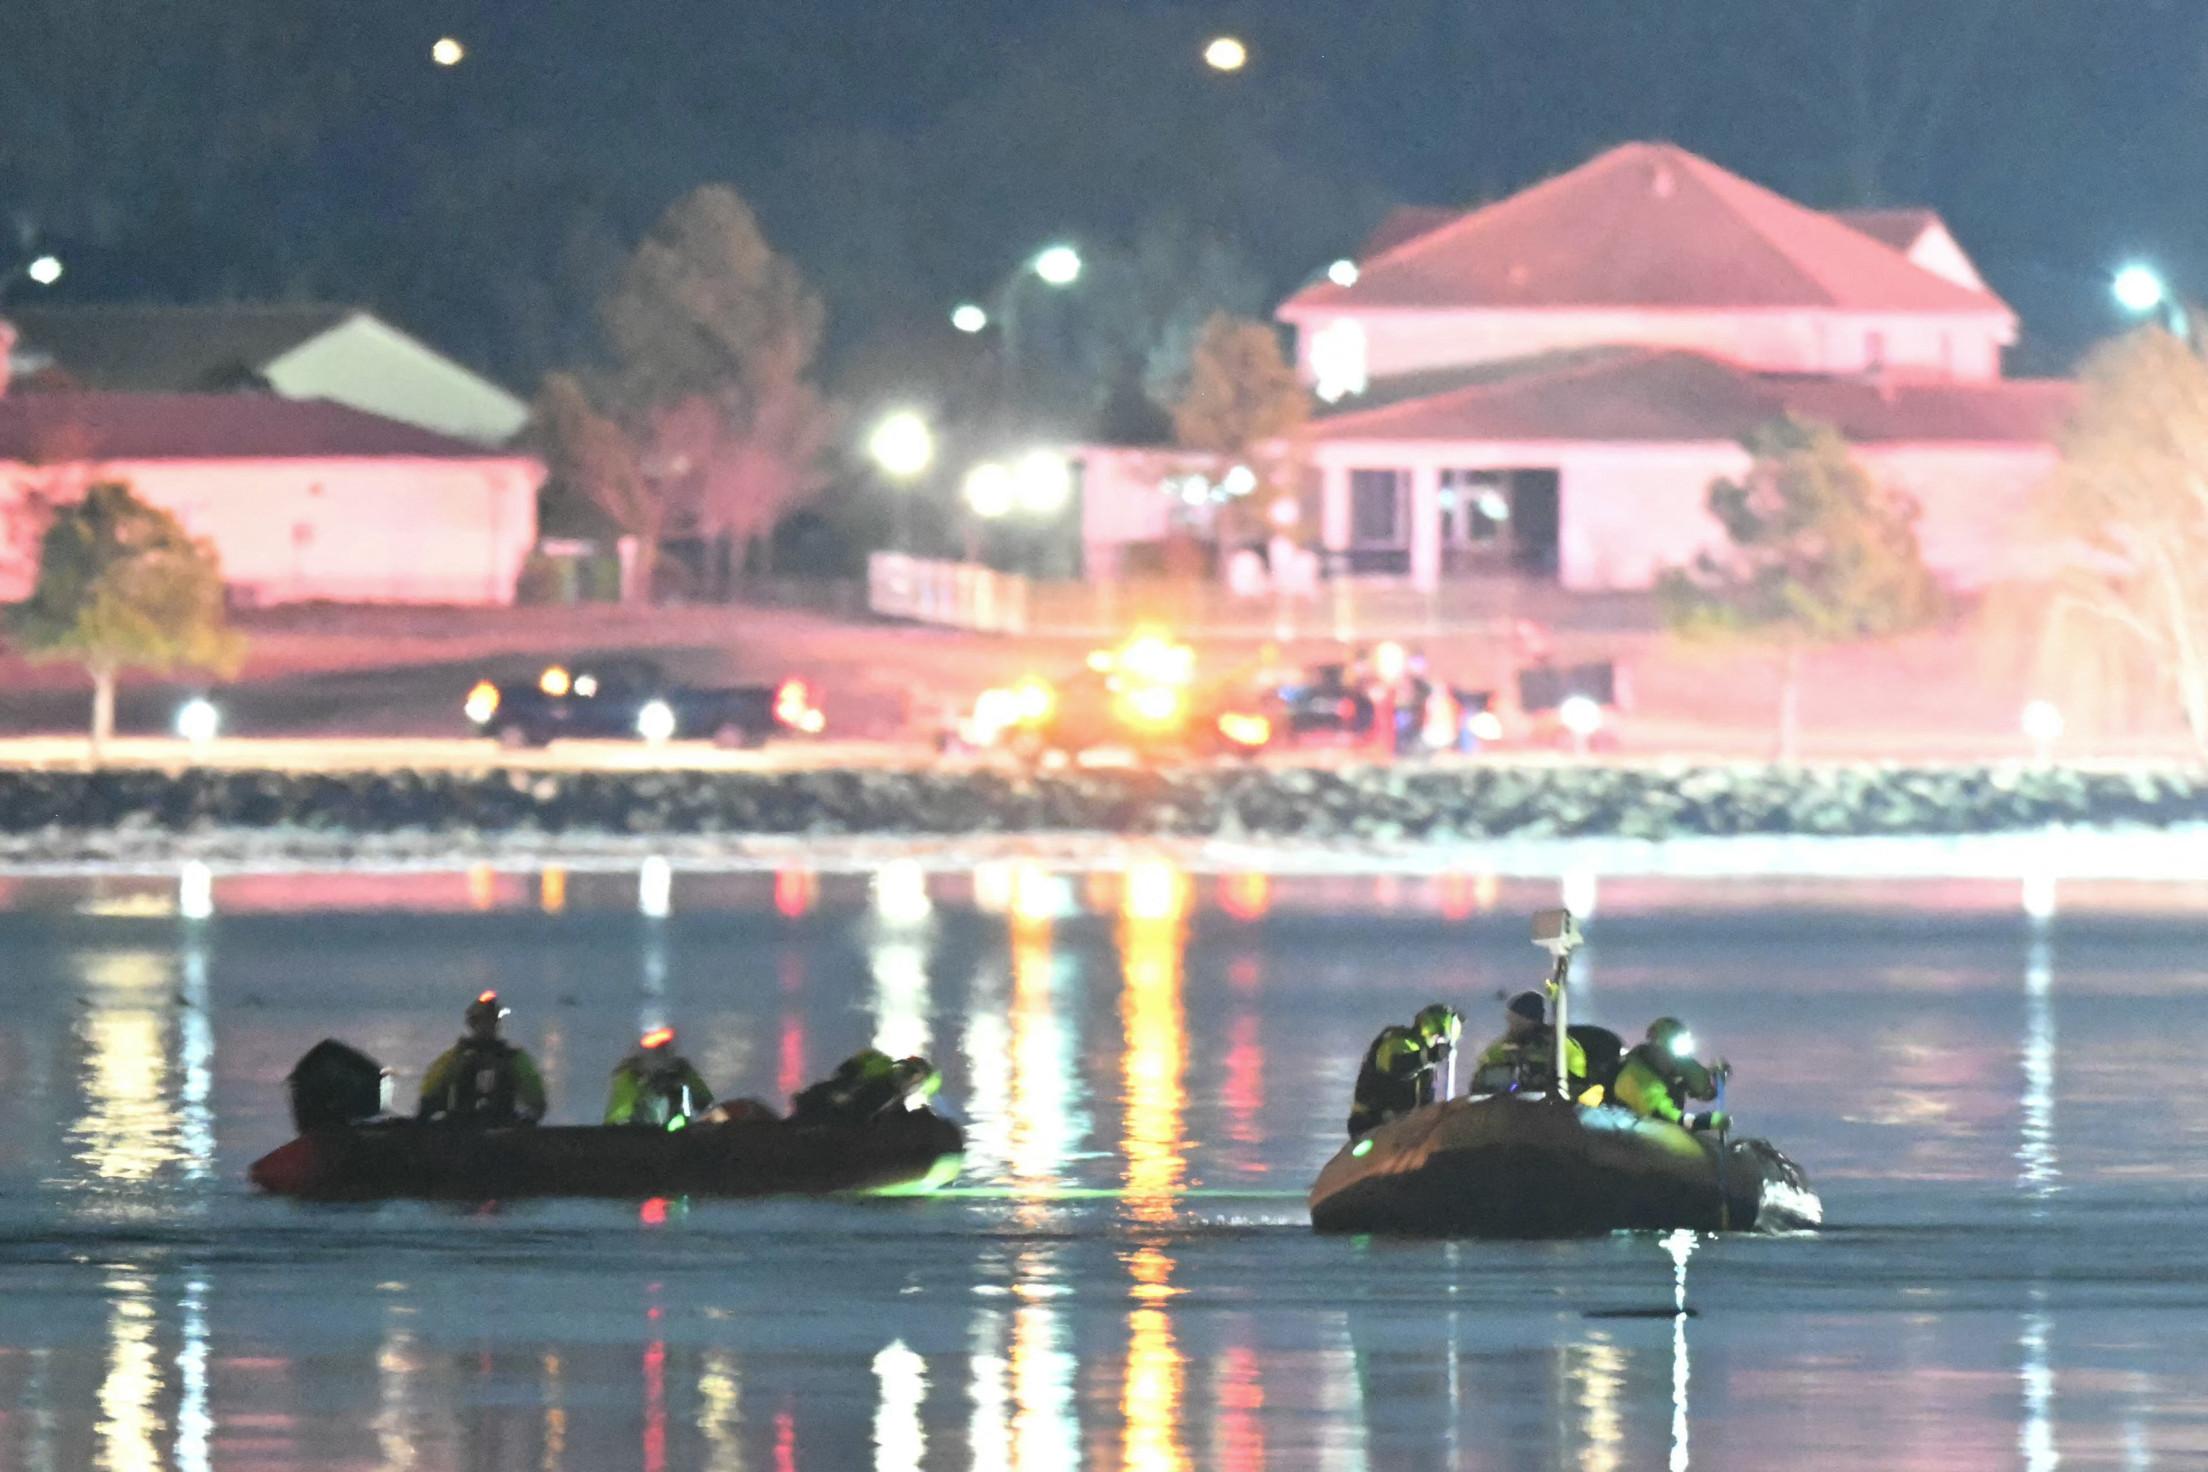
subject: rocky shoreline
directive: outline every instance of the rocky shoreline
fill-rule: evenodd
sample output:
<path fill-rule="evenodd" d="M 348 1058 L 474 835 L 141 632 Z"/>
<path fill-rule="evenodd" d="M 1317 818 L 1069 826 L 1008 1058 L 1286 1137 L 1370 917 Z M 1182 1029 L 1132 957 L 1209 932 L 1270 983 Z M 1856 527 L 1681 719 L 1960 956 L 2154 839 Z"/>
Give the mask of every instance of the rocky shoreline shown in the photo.
<path fill-rule="evenodd" d="M 513 770 L 308 773 L 224 769 L 64 771 L 0 770 L 0 857 L 51 857 L 284 843 L 338 854 L 363 842 L 386 851 L 616 849 L 648 844 L 703 851 L 724 840 L 1062 835 L 1374 845 L 1597 838 L 1641 841 L 1776 836 L 1882 837 L 2029 834 L 2067 829 L 2168 831 L 2208 824 L 2208 769 L 1990 766 L 1526 766 L 1195 767 L 1159 772 L 1120 769 L 1029 774 L 993 769 L 551 773 Z"/>

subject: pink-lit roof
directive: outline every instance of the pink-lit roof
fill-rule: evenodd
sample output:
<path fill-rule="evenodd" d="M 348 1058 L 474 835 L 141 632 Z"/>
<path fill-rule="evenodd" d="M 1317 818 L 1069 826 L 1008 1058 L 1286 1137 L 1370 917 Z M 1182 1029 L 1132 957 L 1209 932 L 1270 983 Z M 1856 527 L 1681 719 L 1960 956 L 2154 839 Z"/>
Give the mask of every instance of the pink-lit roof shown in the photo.
<path fill-rule="evenodd" d="M 1898 251 L 1907 253 L 1927 231 L 1941 224 L 1939 214 L 1927 208 L 1915 207 L 1846 209 L 1831 211 L 1832 217 Z"/>
<path fill-rule="evenodd" d="M 57 460 L 219 460 L 285 458 L 340 459 L 393 457 L 451 459 L 510 458 L 501 452 L 327 401 L 289 399 L 259 394 L 149 394 L 90 392 L 50 392 L 0 396 L 0 462 L 43 462 Z"/>
<path fill-rule="evenodd" d="M 1350 288 L 1323 281 L 1304 287 L 1281 310 L 1290 320 L 1306 309 L 1511 309 L 1515 308 L 1792 309 L 2011 315 L 1999 298 L 1938 278 L 1855 226 L 1791 201 L 1672 144 L 1632 143 L 1610 150 L 1580 167 L 1410 238 L 1360 263 L 1360 278 Z"/>
<path fill-rule="evenodd" d="M 1373 394 L 1317 421 L 1312 431 L 1320 441 L 1431 441 L 1678 443 L 1734 442 L 1757 426 L 1787 413 L 1823 421 L 1858 443 L 2038 445 L 2051 443 L 2076 400 L 2075 384 L 2046 380 L 1973 382 L 1847 379 L 1759 373 L 1691 351 L 1624 347 L 1593 349 L 1485 366 L 1454 377 L 1432 376 L 1417 384 L 1375 383 Z"/>

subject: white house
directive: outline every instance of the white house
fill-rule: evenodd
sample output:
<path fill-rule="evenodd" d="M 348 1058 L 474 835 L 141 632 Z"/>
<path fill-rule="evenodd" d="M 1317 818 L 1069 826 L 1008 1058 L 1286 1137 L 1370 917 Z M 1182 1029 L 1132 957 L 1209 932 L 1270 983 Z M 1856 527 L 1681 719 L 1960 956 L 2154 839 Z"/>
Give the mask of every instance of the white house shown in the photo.
<path fill-rule="evenodd" d="M 364 311 L 346 306 L 231 304 L 203 306 L 85 306 L 25 307 L 8 311 L 18 335 L 12 353 L 0 347 L 0 380 L 12 369 L 18 393 L 44 388 L 147 393 L 262 392 L 299 400 L 322 399 L 482 445 L 501 446 L 511 442 L 528 420 L 529 406 L 513 393 Z"/>
<path fill-rule="evenodd" d="M 1923 209 L 1827 215 L 1793 203 L 1680 148 L 1629 143 L 1500 202 L 1469 211 L 1408 210 L 1389 217 L 1359 258 L 1297 291 L 1277 313 L 1296 333 L 1298 366 L 1323 407 L 1310 433 L 1324 548 L 1334 572 L 1419 584 L 1509 570 L 1579 590 L 1636 589 L 1723 537 L 1705 505 L 1710 481 L 1743 469 L 1742 434 L 1788 411 L 1835 424 L 1872 472 L 1917 497 L 1926 559 L 1955 586 L 1979 586 L 2028 562 L 2025 504 L 2054 461 L 2053 437 L 2074 399 L 2069 383 L 2004 379 L 2001 358 L 2018 325 L 1937 217 Z M 1093 460 L 1091 480 L 1121 472 Z M 1092 537 L 1092 562 L 1110 553 Z"/>
<path fill-rule="evenodd" d="M 96 481 L 119 480 L 214 544 L 232 596 L 247 604 L 305 601 L 489 604 L 511 603 L 522 564 L 536 541 L 536 495 L 545 473 L 542 463 L 335 404 L 252 394 L 79 393 L 18 393 L 0 398 L 0 602 L 22 599 L 36 581 L 38 544 L 50 505 L 71 500 Z"/>

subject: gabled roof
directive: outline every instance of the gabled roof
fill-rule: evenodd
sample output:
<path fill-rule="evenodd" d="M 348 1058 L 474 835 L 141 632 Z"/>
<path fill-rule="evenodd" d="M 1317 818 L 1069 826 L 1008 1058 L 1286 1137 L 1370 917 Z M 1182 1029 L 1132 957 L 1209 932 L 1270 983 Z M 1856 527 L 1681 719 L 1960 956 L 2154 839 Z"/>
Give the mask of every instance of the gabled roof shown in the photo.
<path fill-rule="evenodd" d="M 1311 432 L 1320 442 L 1431 441 L 1674 443 L 1731 442 L 1787 412 L 1831 424 L 1855 443 L 2050 445 L 2077 398 L 2075 384 L 2041 380 L 1972 382 L 1846 379 L 1757 373 L 1708 355 L 1681 350 L 1617 346 L 1479 366 L 1453 386 L 1428 380 L 1415 392 L 1336 411 L 1317 420 Z"/>
<path fill-rule="evenodd" d="M 288 399 L 262 394 L 141 394 L 94 392 L 50 392 L 0 397 L 0 462 L 113 461 L 384 458 L 499 459 L 512 457 L 471 443 L 325 401 Z"/>
<path fill-rule="evenodd" d="M 1299 291 L 1280 310 L 1285 319 L 1316 309 L 1833 309 L 1850 311 L 2013 315 L 1997 297 L 1943 280 L 1847 223 L 1794 203 L 1671 144 L 1633 143 L 1610 150 L 1584 165 L 1396 245 L 1361 264 L 1359 280 L 1347 289 L 1322 280 Z"/>
<path fill-rule="evenodd" d="M 1942 225 L 1939 215 L 1931 209 L 1919 207 L 1841 209 L 1829 212 L 1832 217 L 1904 254 L 1908 253 L 1929 229 Z"/>
<path fill-rule="evenodd" d="M 1466 211 L 1440 206 L 1404 205 L 1390 210 L 1361 245 L 1357 257 L 1360 262 L 1373 258 L 1409 241 L 1460 218 Z"/>
<path fill-rule="evenodd" d="M 355 307 L 312 305 L 117 306 L 99 305 L 10 309 L 8 315 L 20 331 L 16 354 L 25 360 L 28 380 L 17 388 L 32 388 L 41 375 L 63 388 L 158 393 L 223 392 L 254 385 L 277 359 L 359 314 Z"/>

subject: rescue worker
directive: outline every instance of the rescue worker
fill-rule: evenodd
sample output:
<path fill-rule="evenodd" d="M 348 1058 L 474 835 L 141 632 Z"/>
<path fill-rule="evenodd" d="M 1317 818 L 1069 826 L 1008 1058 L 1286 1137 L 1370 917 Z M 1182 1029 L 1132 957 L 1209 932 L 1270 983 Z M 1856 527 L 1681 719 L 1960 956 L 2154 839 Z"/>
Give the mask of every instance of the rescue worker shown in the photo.
<path fill-rule="evenodd" d="M 1472 1090 L 1485 1093 L 1555 1091 L 1554 1029 L 1547 1020 L 1544 994 L 1530 990 L 1512 997 L 1506 1005 L 1506 1033 L 1483 1053 L 1472 1078 Z M 1567 1038 L 1567 1074 L 1571 1093 L 1575 1098 L 1584 1086 L 1588 1067 L 1584 1047 L 1577 1039 Z"/>
<path fill-rule="evenodd" d="M 1730 1121 L 1722 1110 L 1691 1114 L 1682 1107 L 1685 1100 L 1713 1100 L 1716 1096 L 1716 1079 L 1730 1071 L 1722 1059 L 1714 1072 L 1693 1058 L 1694 1040 L 1683 1022 L 1673 1017 L 1659 1017 L 1647 1030 L 1645 1041 L 1629 1052 L 1614 1082 L 1614 1098 L 1641 1117 L 1663 1119 L 1695 1131 L 1724 1130 Z"/>
<path fill-rule="evenodd" d="M 604 1121 L 608 1125 L 635 1124 L 679 1130 L 714 1103 L 712 1093 L 692 1064 L 675 1050 L 675 1030 L 661 1026 L 644 1033 L 636 1050 L 613 1069 Z"/>
<path fill-rule="evenodd" d="M 496 991 L 485 990 L 470 1004 L 465 1015 L 466 1032 L 458 1042 L 432 1062 L 423 1078 L 417 1114 L 418 1119 L 484 1125 L 535 1123 L 543 1117 L 547 1105 L 541 1074 L 526 1052 L 499 1037 L 500 1023 L 511 1011 L 500 1005 Z"/>
<path fill-rule="evenodd" d="M 917 1056 L 894 1061 L 877 1049 L 867 1048 L 840 1063 L 830 1077 L 806 1088 L 793 1098 L 790 1119 L 796 1123 L 861 1122 L 893 1109 L 915 1107 L 914 1100 L 922 1104 L 940 1088 L 941 1076 L 930 1062 Z"/>
<path fill-rule="evenodd" d="M 1452 1009 L 1437 1003 L 1421 1009 L 1409 1027 L 1390 1025 L 1376 1035 L 1363 1058 L 1353 1094 L 1353 1107 L 1346 1126 L 1352 1139 L 1435 1099 L 1435 1081 L 1440 1065 L 1461 1034 L 1462 1018 Z"/>

